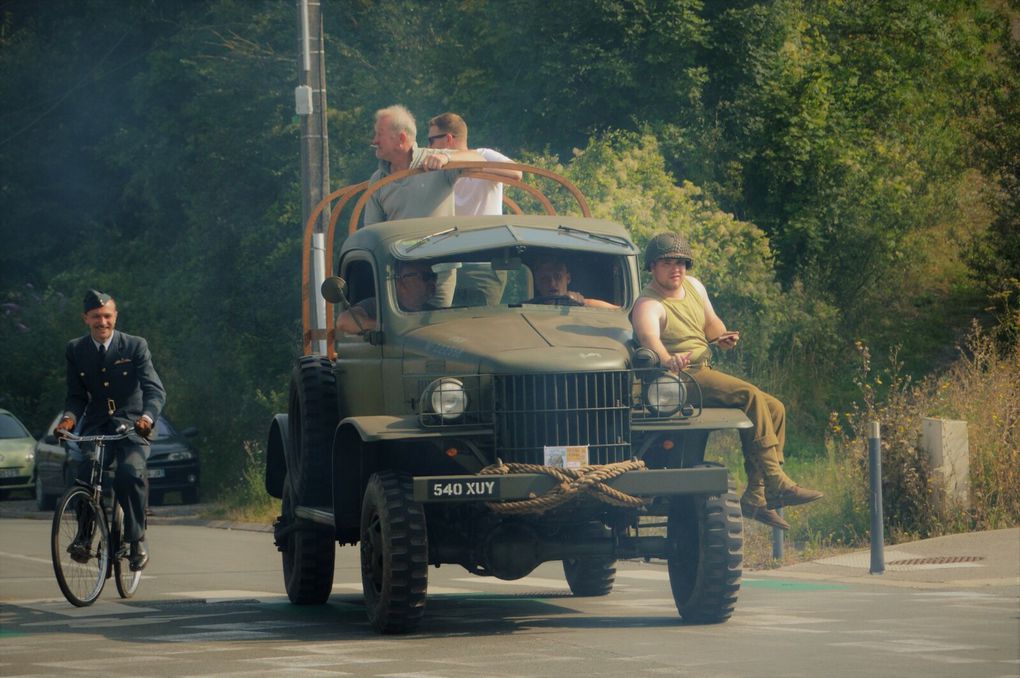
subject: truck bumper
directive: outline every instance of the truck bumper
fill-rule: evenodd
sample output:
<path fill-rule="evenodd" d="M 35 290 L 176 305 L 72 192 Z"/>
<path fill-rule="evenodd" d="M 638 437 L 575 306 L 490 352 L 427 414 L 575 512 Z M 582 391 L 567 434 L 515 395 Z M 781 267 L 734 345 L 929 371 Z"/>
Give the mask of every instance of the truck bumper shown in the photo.
<path fill-rule="evenodd" d="M 540 496 L 550 491 L 558 483 L 553 477 L 543 474 L 511 474 L 507 475 L 490 475 L 420 476 L 413 479 L 414 500 L 423 503 L 520 500 Z M 700 467 L 687 469 L 663 469 L 631 471 L 606 481 L 607 485 L 628 495 L 646 497 L 684 495 L 719 495 L 728 491 L 728 472 L 723 467 Z"/>

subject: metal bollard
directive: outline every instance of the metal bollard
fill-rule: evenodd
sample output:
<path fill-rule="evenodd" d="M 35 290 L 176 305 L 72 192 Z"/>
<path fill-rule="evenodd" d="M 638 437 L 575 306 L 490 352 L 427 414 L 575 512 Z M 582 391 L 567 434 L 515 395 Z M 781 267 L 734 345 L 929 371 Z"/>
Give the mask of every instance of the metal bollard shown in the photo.
<path fill-rule="evenodd" d="M 774 560 L 781 561 L 784 557 L 784 543 L 785 531 L 777 527 L 773 527 L 772 538 L 772 555 Z M 776 510 L 779 516 L 783 517 L 783 508 L 781 507 Z"/>
<path fill-rule="evenodd" d="M 869 435 L 868 439 L 871 523 L 871 557 L 870 574 L 883 574 L 885 569 L 884 558 L 884 527 L 883 523 L 881 449 L 880 425 L 878 421 L 869 423 Z"/>

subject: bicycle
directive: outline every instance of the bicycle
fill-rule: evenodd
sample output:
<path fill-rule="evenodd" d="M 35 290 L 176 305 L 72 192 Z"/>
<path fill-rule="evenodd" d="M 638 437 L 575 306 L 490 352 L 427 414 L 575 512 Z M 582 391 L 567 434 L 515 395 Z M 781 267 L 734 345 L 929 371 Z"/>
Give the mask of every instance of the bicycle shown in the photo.
<path fill-rule="evenodd" d="M 123 598 L 131 598 L 137 590 L 142 572 L 129 569 L 127 545 L 122 541 L 124 514 L 113 492 L 107 500 L 103 493 L 104 470 L 103 459 L 106 443 L 127 438 L 131 431 L 127 426 L 120 426 L 113 435 L 79 436 L 66 431 L 63 440 L 81 443 L 94 443 L 93 449 L 86 454 L 91 466 L 88 484 L 79 479 L 67 490 L 58 503 L 53 519 L 51 535 L 51 554 L 54 571 L 58 584 L 65 598 L 76 607 L 90 606 L 100 595 L 108 578 L 114 576 L 119 595 Z"/>

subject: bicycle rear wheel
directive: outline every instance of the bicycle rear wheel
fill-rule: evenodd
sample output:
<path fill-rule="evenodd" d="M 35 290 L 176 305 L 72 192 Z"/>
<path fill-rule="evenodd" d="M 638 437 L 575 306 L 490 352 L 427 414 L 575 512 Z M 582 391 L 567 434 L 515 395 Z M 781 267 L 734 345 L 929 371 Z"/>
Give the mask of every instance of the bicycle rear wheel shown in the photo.
<path fill-rule="evenodd" d="M 124 514 L 120 505 L 114 497 L 113 519 L 111 525 L 111 551 L 113 555 L 113 566 L 116 586 L 120 597 L 127 599 L 132 597 L 138 589 L 141 577 L 141 571 L 134 571 L 130 569 L 128 553 L 123 537 Z"/>
<path fill-rule="evenodd" d="M 99 596 L 105 583 L 110 561 L 109 536 L 107 525 L 101 510 L 93 501 L 88 491 L 81 487 L 73 487 L 61 498 L 54 515 L 51 534 L 51 553 L 54 572 L 59 586 L 66 599 L 74 605 L 81 607 L 91 605 Z"/>

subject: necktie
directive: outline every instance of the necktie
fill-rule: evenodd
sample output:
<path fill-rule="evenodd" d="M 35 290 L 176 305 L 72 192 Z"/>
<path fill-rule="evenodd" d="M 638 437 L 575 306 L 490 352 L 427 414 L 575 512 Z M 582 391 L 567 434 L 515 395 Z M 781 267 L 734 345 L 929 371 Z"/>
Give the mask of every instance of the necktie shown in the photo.
<path fill-rule="evenodd" d="M 105 356 L 107 351 L 105 344 L 100 344 L 98 347 L 99 354 L 100 358 L 101 361 L 105 360 Z"/>

